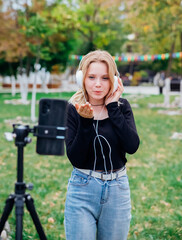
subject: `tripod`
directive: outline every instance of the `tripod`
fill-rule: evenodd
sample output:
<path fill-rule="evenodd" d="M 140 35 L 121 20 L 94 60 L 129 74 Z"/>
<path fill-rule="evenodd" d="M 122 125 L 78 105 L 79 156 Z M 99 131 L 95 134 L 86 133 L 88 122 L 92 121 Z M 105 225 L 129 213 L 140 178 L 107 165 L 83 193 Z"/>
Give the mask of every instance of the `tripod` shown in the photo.
<path fill-rule="evenodd" d="M 0 235 L 8 218 L 12 210 L 14 205 L 15 205 L 16 224 L 16 240 L 22 240 L 23 226 L 24 203 L 25 202 L 27 208 L 30 214 L 37 231 L 38 234 L 41 240 L 47 240 L 47 238 L 42 227 L 38 216 L 34 205 L 34 201 L 30 194 L 25 193 L 26 189 L 32 190 L 33 186 L 32 184 L 26 185 L 23 181 L 23 154 L 24 148 L 26 144 L 31 142 L 31 140 L 28 136 L 29 132 L 33 132 L 34 130 L 29 128 L 29 126 L 15 125 L 13 125 L 14 131 L 13 129 L 13 133 L 15 137 L 15 144 L 17 147 L 18 156 L 17 157 L 17 181 L 15 184 L 15 192 L 14 194 L 10 194 L 6 201 L 2 216 L 0 220 Z"/>

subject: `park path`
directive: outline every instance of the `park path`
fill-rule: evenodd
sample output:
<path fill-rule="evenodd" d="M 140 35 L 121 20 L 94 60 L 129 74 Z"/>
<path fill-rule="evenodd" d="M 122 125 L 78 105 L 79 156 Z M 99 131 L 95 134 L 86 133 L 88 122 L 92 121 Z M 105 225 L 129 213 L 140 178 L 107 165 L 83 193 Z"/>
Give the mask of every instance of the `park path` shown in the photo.
<path fill-rule="evenodd" d="M 159 91 L 159 88 L 156 86 L 125 86 L 124 88 L 124 92 L 130 94 L 137 94 L 158 95 Z M 65 92 L 74 91 L 78 90 L 78 87 L 76 83 L 70 83 L 66 80 L 64 80 L 63 82 L 62 80 L 62 85 L 60 89 L 62 92 L 67 91 Z"/>
<path fill-rule="evenodd" d="M 129 94 L 137 94 L 154 95 L 158 95 L 159 93 L 159 88 L 156 86 L 125 86 L 124 89 L 124 93 Z M 60 88 L 52 89 L 48 89 L 48 92 L 73 92 L 78 90 L 78 88 L 77 84 L 73 82 L 69 82 L 68 80 L 62 80 L 62 84 L 61 84 Z M 10 87 L 9 89 L 0 87 L 0 93 L 10 93 L 11 91 Z M 41 89 L 37 89 L 37 92 L 43 92 L 43 90 Z M 20 92 L 20 90 L 18 89 L 16 89 L 16 92 Z"/>

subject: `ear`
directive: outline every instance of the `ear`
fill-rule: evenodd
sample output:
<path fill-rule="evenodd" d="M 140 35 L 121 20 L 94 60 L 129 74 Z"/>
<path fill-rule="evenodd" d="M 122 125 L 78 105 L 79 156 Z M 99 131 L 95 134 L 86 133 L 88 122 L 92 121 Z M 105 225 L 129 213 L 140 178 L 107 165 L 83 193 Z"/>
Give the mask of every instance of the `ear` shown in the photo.
<path fill-rule="evenodd" d="M 76 72 L 76 81 L 77 85 L 81 88 L 83 88 L 83 72 L 80 70 Z"/>

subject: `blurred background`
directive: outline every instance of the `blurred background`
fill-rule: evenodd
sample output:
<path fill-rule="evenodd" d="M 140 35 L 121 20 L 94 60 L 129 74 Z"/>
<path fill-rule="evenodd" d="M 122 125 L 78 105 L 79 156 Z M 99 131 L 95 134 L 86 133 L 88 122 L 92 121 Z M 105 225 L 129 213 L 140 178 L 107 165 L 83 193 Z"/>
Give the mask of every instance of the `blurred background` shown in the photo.
<path fill-rule="evenodd" d="M 143 84 L 158 84 L 154 79 L 155 76 L 162 73 L 165 77 L 170 76 L 177 81 L 182 74 L 182 0 L 168 0 L 164 1 L 156 0 L 147 0 L 144 2 L 140 0 L 50 0 L 0 0 L 0 69 L 1 83 L 3 87 L 10 87 L 12 80 L 12 76 L 15 76 L 16 86 L 19 87 L 19 75 L 26 74 L 26 76 L 30 76 L 31 72 L 35 72 L 35 64 L 40 64 L 39 69 L 51 74 L 42 80 L 50 88 L 60 87 L 62 79 L 69 79 L 74 81 L 74 75 L 79 62 L 83 55 L 92 50 L 99 49 L 104 49 L 110 52 L 114 56 L 117 63 L 120 74 L 126 86 L 135 86 Z M 29 87 L 31 87 L 32 82 L 31 77 L 29 79 Z M 41 79 L 38 83 L 43 84 Z"/>

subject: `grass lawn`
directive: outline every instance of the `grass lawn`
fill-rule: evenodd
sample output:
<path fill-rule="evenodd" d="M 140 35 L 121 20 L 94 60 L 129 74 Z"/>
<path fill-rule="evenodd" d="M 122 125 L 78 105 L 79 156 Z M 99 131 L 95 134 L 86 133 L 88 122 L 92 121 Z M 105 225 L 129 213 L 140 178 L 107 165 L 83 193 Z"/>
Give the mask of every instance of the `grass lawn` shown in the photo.
<path fill-rule="evenodd" d="M 144 97 L 140 96 L 124 95 L 132 103 L 137 103 L 140 108 L 133 108 L 135 118 L 138 131 L 141 141 L 140 147 L 136 154 L 128 156 L 127 168 L 130 183 L 132 203 L 132 220 L 128 239 L 133 240 L 138 239 L 142 240 L 155 239 L 169 240 L 170 239 L 177 240 L 182 239 L 182 160 L 182 141 L 169 139 L 174 132 L 182 132 L 182 116 L 170 116 L 158 113 L 158 108 L 148 109 L 148 103 L 163 103 L 163 96 L 150 96 Z M 66 196 L 67 184 L 72 168 L 66 156 L 59 157 L 38 155 L 35 151 L 36 143 L 36 138 L 29 134 L 32 139 L 32 143 L 27 145 L 24 149 L 24 181 L 27 183 L 32 182 L 35 188 L 30 192 L 35 202 L 35 206 L 48 239 L 53 240 L 61 240 L 65 239 L 63 222 L 64 218 L 64 205 Z M 4 104 L 4 100 L 12 100 L 12 95 L 7 94 L 0 94 L 0 180 L 1 184 L 0 191 L 0 217 L 4 207 L 5 201 L 10 193 L 14 192 L 14 184 L 17 179 L 16 173 L 17 159 L 17 149 L 13 142 L 8 142 L 4 137 L 4 132 L 12 132 L 12 125 L 4 120 L 19 119 L 23 118 L 23 123 L 32 126 L 37 124 L 30 123 L 30 105 L 20 105 Z M 24 222 L 23 239 L 28 240 L 32 239 L 35 240 L 39 239 L 28 211 L 24 207 L 25 213 L 23 218 Z M 73 93 L 53 93 L 51 94 L 37 94 L 37 100 L 43 97 L 50 98 L 69 98 Z M 12 239 L 15 239 L 15 213 L 14 209 L 8 220 L 10 224 Z M 19 99 L 21 95 L 17 94 L 15 98 Z M 38 105 L 37 107 L 37 116 L 38 114 Z"/>

